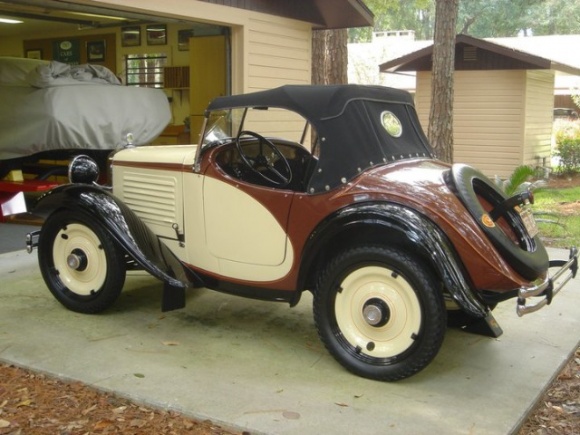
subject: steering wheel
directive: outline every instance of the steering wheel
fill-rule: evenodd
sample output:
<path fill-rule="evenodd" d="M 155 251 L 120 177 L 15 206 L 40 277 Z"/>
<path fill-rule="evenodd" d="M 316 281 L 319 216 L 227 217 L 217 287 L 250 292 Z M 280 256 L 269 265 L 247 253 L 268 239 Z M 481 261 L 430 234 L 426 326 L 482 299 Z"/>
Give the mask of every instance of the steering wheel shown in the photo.
<path fill-rule="evenodd" d="M 244 130 L 239 133 L 235 141 L 236 147 L 243 162 L 249 167 L 251 171 L 255 173 L 268 182 L 278 186 L 286 186 L 292 181 L 292 172 L 287 159 L 272 142 L 259 134 L 248 130 Z M 259 150 L 255 156 L 250 156 L 245 153 L 241 145 L 241 136 L 249 136 L 258 140 Z M 283 165 L 282 171 L 279 171 L 274 165 L 277 161 L 281 161 Z M 265 147 L 271 150 L 270 156 L 265 154 Z"/>

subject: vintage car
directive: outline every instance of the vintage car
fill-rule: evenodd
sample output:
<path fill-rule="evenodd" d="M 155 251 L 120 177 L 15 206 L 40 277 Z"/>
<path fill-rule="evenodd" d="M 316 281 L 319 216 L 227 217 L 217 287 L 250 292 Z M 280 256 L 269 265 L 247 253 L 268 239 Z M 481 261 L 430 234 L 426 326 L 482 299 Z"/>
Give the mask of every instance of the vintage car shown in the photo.
<path fill-rule="evenodd" d="M 359 376 L 388 381 L 409 377 L 429 365 L 440 349 L 449 320 L 456 325 L 496 337 L 502 332 L 490 313 L 497 303 L 513 298 L 519 316 L 542 308 L 577 273 L 578 253 L 573 248 L 567 261 L 550 261 L 529 208 L 534 196 L 528 190 L 508 198 L 485 176 L 468 165 L 449 165 L 436 158 L 419 124 L 411 96 L 406 92 L 382 87 L 338 86 L 289 86 L 248 94 L 216 98 L 207 108 L 202 134 L 198 145 L 127 147 L 112 155 L 112 187 L 96 185 L 96 165 L 88 158 L 77 157 L 70 167 L 71 184 L 54 188 L 40 199 L 33 212 L 45 218 L 41 231 L 27 235 L 29 252 L 37 246 L 40 271 L 50 291 L 66 308 L 83 313 L 97 313 L 112 305 L 121 292 L 127 269 L 139 267 L 163 281 L 162 310 L 183 308 L 187 287 L 202 287 L 248 297 L 297 304 L 304 290 L 312 292 L 315 324 L 322 342 L 338 362 Z"/>

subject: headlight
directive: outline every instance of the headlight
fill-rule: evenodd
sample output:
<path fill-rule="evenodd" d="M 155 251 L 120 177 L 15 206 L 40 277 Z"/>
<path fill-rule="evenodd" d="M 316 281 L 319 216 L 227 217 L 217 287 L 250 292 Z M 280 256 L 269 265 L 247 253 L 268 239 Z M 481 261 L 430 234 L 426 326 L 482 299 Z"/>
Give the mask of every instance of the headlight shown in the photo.
<path fill-rule="evenodd" d="M 68 167 L 68 178 L 71 183 L 75 183 L 92 184 L 98 180 L 99 174 L 99 169 L 97 163 L 91 158 L 85 155 L 78 155 L 73 158 Z"/>

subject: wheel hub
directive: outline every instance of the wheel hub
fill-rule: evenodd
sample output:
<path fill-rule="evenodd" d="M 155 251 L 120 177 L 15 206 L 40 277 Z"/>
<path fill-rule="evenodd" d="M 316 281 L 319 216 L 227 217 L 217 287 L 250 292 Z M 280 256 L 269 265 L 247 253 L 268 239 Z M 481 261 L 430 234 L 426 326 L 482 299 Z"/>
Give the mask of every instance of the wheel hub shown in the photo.
<path fill-rule="evenodd" d="M 68 267 L 74 270 L 81 271 L 85 270 L 88 263 L 86 254 L 82 250 L 78 249 L 74 249 L 67 257 L 67 263 Z"/>
<path fill-rule="evenodd" d="M 363 317 L 367 323 L 371 326 L 377 327 L 381 327 L 387 324 L 390 318 L 390 311 L 387 304 L 382 299 L 374 298 L 368 301 L 364 304 L 363 311 Z"/>

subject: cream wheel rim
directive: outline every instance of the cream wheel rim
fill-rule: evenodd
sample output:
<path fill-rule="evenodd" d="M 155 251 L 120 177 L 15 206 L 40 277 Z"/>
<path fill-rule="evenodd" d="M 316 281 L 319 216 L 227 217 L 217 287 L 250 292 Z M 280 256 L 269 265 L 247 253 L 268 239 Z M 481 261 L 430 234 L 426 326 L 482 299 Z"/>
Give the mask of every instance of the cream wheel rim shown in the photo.
<path fill-rule="evenodd" d="M 60 230 L 56 236 L 53 247 L 54 266 L 62 283 L 72 292 L 84 296 L 88 296 L 100 290 L 105 282 L 107 271 L 107 258 L 99 238 L 91 229 L 84 225 L 78 224 L 69 224 Z"/>
<path fill-rule="evenodd" d="M 338 327 L 348 343 L 354 347 L 357 353 L 376 358 L 388 358 L 401 354 L 412 346 L 420 331 L 421 323 L 421 307 L 416 294 L 410 284 L 402 276 L 387 268 L 375 266 L 366 266 L 351 273 L 341 282 L 341 290 L 337 293 L 335 301 L 335 314 Z"/>

